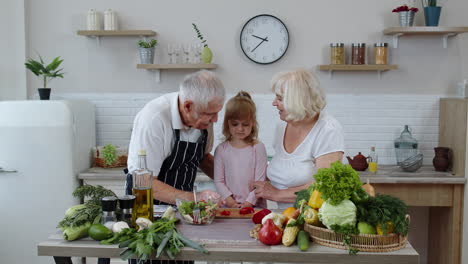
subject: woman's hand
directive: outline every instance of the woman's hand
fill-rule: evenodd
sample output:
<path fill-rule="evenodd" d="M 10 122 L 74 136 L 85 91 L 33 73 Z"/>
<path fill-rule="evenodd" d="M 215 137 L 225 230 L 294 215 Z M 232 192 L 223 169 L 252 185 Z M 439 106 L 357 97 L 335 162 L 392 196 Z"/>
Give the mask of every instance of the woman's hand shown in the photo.
<path fill-rule="evenodd" d="M 256 197 L 258 198 L 262 198 L 270 200 L 275 200 L 274 196 L 279 192 L 279 190 L 271 185 L 270 181 L 255 181 L 253 185 Z"/>
<path fill-rule="evenodd" d="M 252 207 L 253 209 L 254 205 L 249 202 L 245 201 L 241 206 L 243 207 L 241 208 L 248 207 Z"/>

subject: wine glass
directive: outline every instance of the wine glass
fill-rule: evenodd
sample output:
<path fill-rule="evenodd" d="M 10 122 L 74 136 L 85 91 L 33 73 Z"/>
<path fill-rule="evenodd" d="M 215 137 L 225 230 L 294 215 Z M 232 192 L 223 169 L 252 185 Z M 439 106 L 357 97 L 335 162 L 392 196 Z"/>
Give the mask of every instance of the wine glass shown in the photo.
<path fill-rule="evenodd" d="M 175 48 L 174 44 L 169 43 L 167 46 L 167 50 L 169 57 L 169 63 L 171 64 L 175 64 L 175 57 L 174 59 L 175 52 Z"/>

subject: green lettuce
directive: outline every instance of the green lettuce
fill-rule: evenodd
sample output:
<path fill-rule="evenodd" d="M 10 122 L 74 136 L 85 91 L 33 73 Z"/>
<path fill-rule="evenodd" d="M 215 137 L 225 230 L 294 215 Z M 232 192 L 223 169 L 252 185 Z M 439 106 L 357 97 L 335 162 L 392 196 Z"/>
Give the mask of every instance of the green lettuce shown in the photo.
<path fill-rule="evenodd" d="M 345 165 L 338 161 L 333 163 L 332 163 L 330 168 L 322 168 L 318 170 L 314 177 L 316 181 L 314 185 L 316 190 L 318 190 L 321 194 L 322 199 L 329 202 L 332 205 L 337 205 L 344 200 L 348 200 L 352 198 L 353 193 L 357 191 L 362 188 L 362 182 L 360 181 L 359 174 L 349 165 Z"/>
<path fill-rule="evenodd" d="M 344 227 L 345 226 L 355 226 L 357 217 L 357 208 L 354 203 L 349 200 L 344 200 L 337 205 L 333 205 L 327 201 L 324 202 L 319 210 L 318 215 L 320 220 L 327 228 L 331 229 L 335 225 Z"/>

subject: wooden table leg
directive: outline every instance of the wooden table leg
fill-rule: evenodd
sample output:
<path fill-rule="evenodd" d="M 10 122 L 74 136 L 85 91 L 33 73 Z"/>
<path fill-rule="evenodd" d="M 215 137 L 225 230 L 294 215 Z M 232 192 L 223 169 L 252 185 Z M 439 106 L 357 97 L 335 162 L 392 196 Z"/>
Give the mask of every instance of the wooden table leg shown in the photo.
<path fill-rule="evenodd" d="M 64 257 L 58 256 L 54 256 L 54 260 L 56 264 L 72 264 L 72 262 L 71 257 Z"/>
<path fill-rule="evenodd" d="M 444 263 L 449 264 L 461 264 L 461 243 L 462 227 L 463 205 L 463 185 L 453 185 L 453 203 L 452 207 L 431 207 L 429 213 L 429 231 L 428 254 L 428 264 L 434 264 Z"/>

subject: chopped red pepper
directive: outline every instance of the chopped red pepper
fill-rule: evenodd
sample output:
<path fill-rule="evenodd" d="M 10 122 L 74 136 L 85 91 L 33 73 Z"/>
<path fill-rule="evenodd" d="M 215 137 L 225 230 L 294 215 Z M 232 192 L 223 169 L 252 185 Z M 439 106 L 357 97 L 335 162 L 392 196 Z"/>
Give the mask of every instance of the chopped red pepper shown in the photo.
<path fill-rule="evenodd" d="M 220 213 L 220 215 L 224 216 L 228 216 L 232 213 L 230 211 L 224 210 Z"/>
<path fill-rule="evenodd" d="M 242 215 L 253 213 L 255 212 L 254 208 L 250 207 L 243 207 L 245 208 L 241 208 L 239 212 Z"/>
<path fill-rule="evenodd" d="M 252 219 L 253 223 L 257 224 L 261 224 L 263 218 L 267 215 L 271 213 L 271 211 L 267 209 L 264 209 L 256 213 L 252 216 Z"/>

